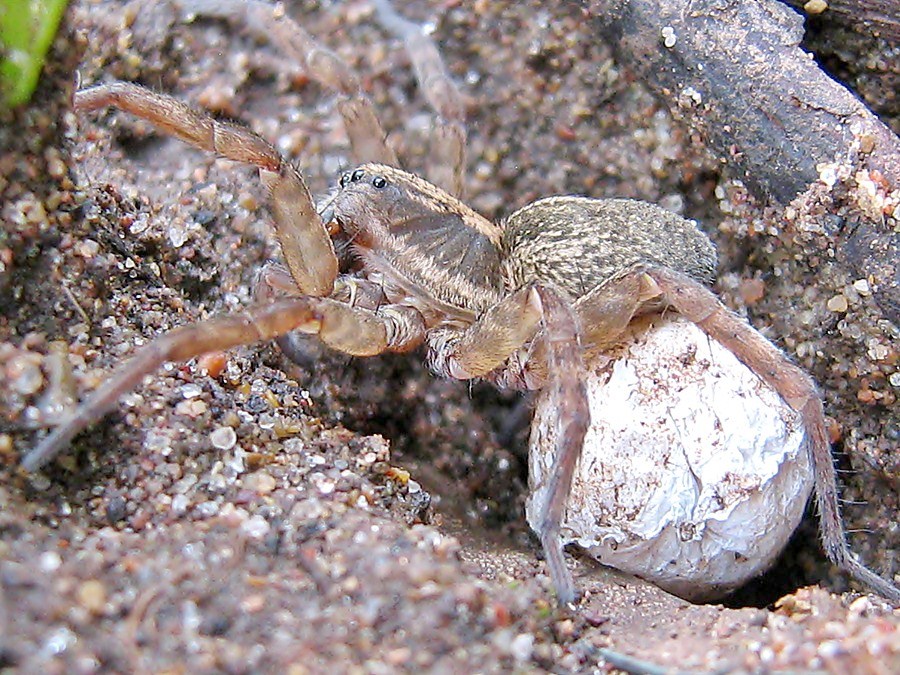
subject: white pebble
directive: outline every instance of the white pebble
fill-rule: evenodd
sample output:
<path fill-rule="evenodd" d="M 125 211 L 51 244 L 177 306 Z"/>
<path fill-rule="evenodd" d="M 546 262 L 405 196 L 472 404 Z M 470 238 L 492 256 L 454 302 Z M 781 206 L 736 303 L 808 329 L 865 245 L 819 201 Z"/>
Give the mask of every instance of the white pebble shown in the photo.
<path fill-rule="evenodd" d="M 235 446 L 237 439 L 235 430 L 229 426 L 224 426 L 216 429 L 210 434 L 210 441 L 213 446 L 214 447 L 221 450 L 229 450 Z"/>
<path fill-rule="evenodd" d="M 75 645 L 77 641 L 77 637 L 74 632 L 65 627 L 60 627 L 53 631 L 48 637 L 44 645 L 43 652 L 49 656 L 56 656 L 63 653 L 69 648 Z"/>
<path fill-rule="evenodd" d="M 44 573 L 52 573 L 58 570 L 62 564 L 62 560 L 59 554 L 54 551 L 48 551 L 41 554 L 39 558 L 39 569 Z"/>
<path fill-rule="evenodd" d="M 177 494 L 172 500 L 170 508 L 174 515 L 181 516 L 185 514 L 189 505 L 189 500 L 187 496 L 183 494 Z"/>
<path fill-rule="evenodd" d="M 671 26 L 666 26 L 661 29 L 661 34 L 663 38 L 663 42 L 665 47 L 670 48 L 674 47 L 677 41 L 677 37 L 674 30 Z"/>
<path fill-rule="evenodd" d="M 525 662 L 530 660 L 532 656 L 534 643 L 534 635 L 529 633 L 521 633 L 514 638 L 510 646 L 510 652 L 514 659 L 519 662 Z"/>
<path fill-rule="evenodd" d="M 270 531 L 271 527 L 268 521 L 260 515 L 254 515 L 241 524 L 241 531 L 250 538 L 261 539 Z"/>
<path fill-rule="evenodd" d="M 200 396 L 203 392 L 202 388 L 198 384 L 191 383 L 183 386 L 180 390 L 181 395 L 186 399 L 191 399 Z"/>

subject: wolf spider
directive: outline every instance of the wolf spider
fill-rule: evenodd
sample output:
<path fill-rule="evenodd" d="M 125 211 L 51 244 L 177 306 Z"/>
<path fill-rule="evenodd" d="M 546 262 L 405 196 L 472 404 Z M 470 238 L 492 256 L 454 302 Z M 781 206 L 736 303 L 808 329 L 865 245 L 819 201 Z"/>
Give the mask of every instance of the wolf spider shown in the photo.
<path fill-rule="evenodd" d="M 724 307 L 709 289 L 716 267 L 715 248 L 693 223 L 651 204 L 628 200 L 552 197 L 531 203 L 498 223 L 490 222 L 453 196 L 461 191 L 464 146 L 463 105 L 433 42 L 382 0 L 376 3 L 382 23 L 405 41 L 421 90 L 437 114 L 436 140 L 446 170 L 440 181 L 448 191 L 402 170 L 354 73 L 334 54 L 319 44 L 277 7 L 258 2 L 198 2 L 191 7 L 199 13 L 225 16 L 264 33 L 313 77 L 340 94 L 340 108 L 358 167 L 343 174 L 335 193 L 318 208 L 298 171 L 269 143 L 245 128 L 216 121 L 176 100 L 129 83 L 103 84 L 76 92 L 75 107 L 84 112 L 112 106 L 131 113 L 194 146 L 255 166 L 271 195 L 271 211 L 286 266 L 266 265 L 257 287 L 258 304 L 240 313 L 177 328 L 141 348 L 21 462 L 34 472 L 66 447 L 73 437 L 112 409 L 119 398 L 166 362 L 187 360 L 209 352 L 275 338 L 283 344 L 291 333 L 315 335 L 329 347 L 354 357 L 409 351 L 426 344 L 428 364 L 437 374 L 463 380 L 481 377 L 500 386 L 524 390 L 548 389 L 558 411 L 556 456 L 539 534 L 559 602 L 571 602 L 577 595 L 560 543 L 560 526 L 589 418 L 583 363 L 615 345 L 634 317 L 667 310 L 679 312 L 732 352 L 801 415 L 813 464 L 822 542 L 828 558 L 864 584 L 895 601 L 900 599 L 898 589 L 863 566 L 850 551 L 841 521 L 835 475 L 821 402 L 812 379 L 747 323 Z"/>

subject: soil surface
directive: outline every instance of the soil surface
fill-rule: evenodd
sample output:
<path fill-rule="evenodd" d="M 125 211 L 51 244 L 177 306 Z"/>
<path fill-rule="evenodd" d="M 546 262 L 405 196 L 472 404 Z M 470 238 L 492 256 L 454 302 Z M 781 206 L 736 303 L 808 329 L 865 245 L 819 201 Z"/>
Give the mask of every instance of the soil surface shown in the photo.
<path fill-rule="evenodd" d="M 266 43 L 221 20 L 184 20 L 174 3 L 82 0 L 70 10 L 32 107 L 5 115 L 0 132 L 0 421 L 0 670 L 12 672 L 453 672 L 774 672 L 788 669 L 883 674 L 900 671 L 900 614 L 875 596 L 863 595 L 824 561 L 810 515 L 774 570 L 725 604 L 693 605 L 640 581 L 577 557 L 571 561 L 584 598 L 576 609 L 556 609 L 538 544 L 524 522 L 528 401 L 483 385 L 433 379 L 418 354 L 353 360 L 330 352 L 311 340 L 299 342 L 300 366 L 273 345 L 252 346 L 166 368 L 149 379 L 48 469 L 30 477 L 16 469 L 19 456 L 138 345 L 173 327 L 248 306 L 258 268 L 280 255 L 256 171 L 189 148 L 120 112 L 75 116 L 68 111 L 76 67 L 84 85 L 121 78 L 172 94 L 257 130 L 299 166 L 314 193 L 324 194 L 350 162 L 348 143 L 333 97 Z M 644 198 L 700 220 L 720 248 L 720 292 L 725 300 L 811 371 L 822 386 L 842 469 L 852 547 L 881 574 L 897 570 L 900 451 L 896 328 L 881 319 L 864 288 L 828 261 L 819 237 L 803 226 L 818 210 L 800 204 L 788 215 L 758 206 L 742 186 L 728 180 L 726 164 L 707 154 L 593 37 L 578 8 L 547 3 L 417 2 L 402 5 L 406 17 L 431 26 L 450 71 L 467 96 L 467 203 L 496 219 L 538 197 L 561 193 Z M 439 158 L 428 152 L 429 109 L 420 97 L 402 45 L 380 28 L 367 2 L 287 2 L 288 12 L 357 70 L 407 168 L 427 176 Z"/>

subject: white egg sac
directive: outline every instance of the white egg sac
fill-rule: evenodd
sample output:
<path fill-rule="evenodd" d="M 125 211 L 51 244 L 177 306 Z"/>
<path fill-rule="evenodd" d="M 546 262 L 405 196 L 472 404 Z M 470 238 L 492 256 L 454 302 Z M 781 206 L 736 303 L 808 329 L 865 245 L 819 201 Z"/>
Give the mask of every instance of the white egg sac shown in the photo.
<path fill-rule="evenodd" d="M 577 543 L 602 563 L 643 578 L 693 602 L 718 599 L 769 568 L 801 520 L 813 483 L 811 463 L 799 417 L 779 396 L 727 350 L 688 321 L 671 314 L 638 331 L 622 347 L 588 365 L 587 383 L 591 420 L 567 505 L 562 533 L 565 543 Z M 532 426 L 529 458 L 531 494 L 527 507 L 528 521 L 536 529 L 546 497 L 545 482 L 553 462 L 559 414 L 564 413 L 565 403 L 554 400 L 549 387 L 539 394 Z"/>

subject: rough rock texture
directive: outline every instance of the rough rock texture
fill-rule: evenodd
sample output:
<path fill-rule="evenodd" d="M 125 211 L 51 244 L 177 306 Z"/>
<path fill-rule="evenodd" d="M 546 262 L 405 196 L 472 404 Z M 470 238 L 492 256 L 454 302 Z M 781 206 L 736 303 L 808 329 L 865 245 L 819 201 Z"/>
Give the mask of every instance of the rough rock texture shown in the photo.
<path fill-rule="evenodd" d="M 167 369 L 125 400 L 119 411 L 76 441 L 73 451 L 43 475 L 23 477 L 15 460 L 76 396 L 96 386 L 107 370 L 161 330 L 245 305 L 257 266 L 277 253 L 255 172 L 193 151 L 115 112 L 77 120 L 65 113 L 76 59 L 85 84 L 116 77 L 145 83 L 251 125 L 296 160 L 316 192 L 324 192 L 347 161 L 346 138 L 330 97 L 266 46 L 217 20 L 184 24 L 168 2 L 85 0 L 72 6 L 67 20 L 82 40 L 63 32 L 34 105 L 0 124 L 0 379 L 0 665 L 26 672 L 165 671 L 334 672 L 335 662 L 358 672 L 489 672 L 609 669 L 613 651 L 685 669 L 826 669 L 835 672 L 891 672 L 899 660 L 898 617 L 878 599 L 800 589 L 770 610 L 690 605 L 644 583 L 578 560 L 576 578 L 589 595 L 577 614 L 553 610 L 545 570 L 522 517 L 525 487 L 523 426 L 514 397 L 428 377 L 415 356 L 351 361 L 308 343 L 308 364 L 293 366 L 272 346 L 252 347 Z M 721 247 L 723 296 L 812 371 L 823 387 L 842 459 L 854 549 L 875 569 L 891 570 L 898 549 L 896 339 L 863 286 L 832 262 L 819 215 L 855 207 L 826 190 L 798 205 L 786 225 L 758 206 L 666 111 L 592 33 L 577 10 L 538 3 L 420 3 L 403 6 L 410 19 L 432 22 L 449 67 L 469 97 L 468 201 L 491 218 L 550 193 L 646 198 L 702 220 Z M 408 167 L 428 174 L 427 115 L 400 47 L 375 26 L 368 3 L 296 3 L 288 9 L 358 69 Z M 833 577 L 808 526 L 778 565 L 778 572 L 736 601 L 766 603 L 806 582 L 846 591 L 847 580 Z"/>

